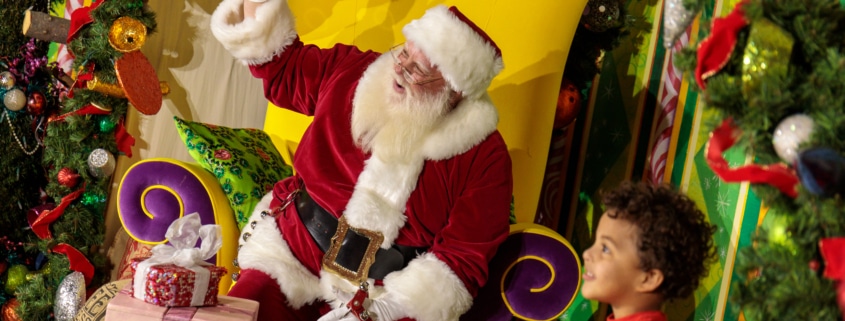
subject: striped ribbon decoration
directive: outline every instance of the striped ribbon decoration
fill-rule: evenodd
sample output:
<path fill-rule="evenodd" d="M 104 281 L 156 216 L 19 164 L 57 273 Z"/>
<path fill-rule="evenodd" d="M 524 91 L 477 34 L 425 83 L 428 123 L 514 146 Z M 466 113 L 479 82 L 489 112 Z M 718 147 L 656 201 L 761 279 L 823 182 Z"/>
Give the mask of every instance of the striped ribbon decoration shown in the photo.
<path fill-rule="evenodd" d="M 689 42 L 690 30 L 688 29 L 674 44 L 671 52 L 666 57 L 667 61 L 667 66 L 662 77 L 663 85 L 663 89 L 660 100 L 660 110 L 656 128 L 652 136 L 655 141 L 652 146 L 651 155 L 649 163 L 649 172 L 648 179 L 653 183 L 662 183 L 664 180 L 666 164 L 671 143 L 672 133 L 674 125 L 675 113 L 678 102 L 678 97 L 681 85 L 683 72 L 674 66 L 674 53 L 687 46 Z"/>
<path fill-rule="evenodd" d="M 58 66 L 66 73 L 71 73 L 73 61 L 74 61 L 73 56 L 69 53 L 67 48 L 67 44 L 59 44 L 58 49 L 58 53 L 56 59 Z M 63 16 L 64 18 L 69 19 L 74 11 L 79 8 L 86 6 L 85 0 L 66 0 L 65 4 L 65 8 Z M 90 5 L 91 0 L 88 0 L 88 4 Z"/>

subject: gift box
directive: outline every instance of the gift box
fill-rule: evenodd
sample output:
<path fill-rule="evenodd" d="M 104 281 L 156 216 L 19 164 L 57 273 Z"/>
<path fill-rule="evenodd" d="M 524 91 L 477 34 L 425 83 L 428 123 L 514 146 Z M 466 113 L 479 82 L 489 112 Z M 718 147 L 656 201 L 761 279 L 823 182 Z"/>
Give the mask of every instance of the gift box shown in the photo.
<path fill-rule="evenodd" d="M 142 265 L 146 258 L 132 260 L 131 266 L 133 271 L 132 285 L 129 289 L 130 295 L 149 303 L 161 306 L 179 307 L 198 306 L 209 306 L 218 304 L 219 280 L 228 272 L 225 268 L 213 265 L 195 267 L 191 269 L 172 264 L 152 265 L 144 271 L 138 271 L 138 267 Z M 136 287 L 136 280 L 142 281 L 141 287 Z M 201 296 L 201 299 L 194 299 L 195 296 Z M 142 292 L 136 295 L 136 289 Z M 199 268 L 206 271 L 197 271 Z"/>
<path fill-rule="evenodd" d="M 251 300 L 219 295 L 217 305 L 204 307 L 171 307 L 154 305 L 135 298 L 130 294 L 131 285 L 118 292 L 116 296 L 110 300 L 107 306 L 104 321 L 145 321 L 156 320 L 211 321 L 257 321 L 259 303 Z"/>
<path fill-rule="evenodd" d="M 213 257 L 222 245 L 219 225 L 201 225 L 199 215 L 192 213 L 172 222 L 165 235 L 169 243 L 157 245 L 151 249 L 152 256 L 148 258 L 134 259 L 131 263 L 133 274 L 130 295 L 151 304 L 173 307 L 208 306 L 217 304 L 219 280 L 227 273 L 225 268 L 213 265 L 205 261 Z M 194 247 L 202 239 L 200 248 Z"/>

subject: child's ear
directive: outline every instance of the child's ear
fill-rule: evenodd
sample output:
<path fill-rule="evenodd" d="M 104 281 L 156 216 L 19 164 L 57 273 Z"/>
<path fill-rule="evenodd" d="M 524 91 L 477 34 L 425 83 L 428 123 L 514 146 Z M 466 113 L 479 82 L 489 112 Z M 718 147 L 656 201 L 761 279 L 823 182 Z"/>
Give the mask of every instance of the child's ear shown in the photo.
<path fill-rule="evenodd" d="M 657 269 L 651 269 L 651 270 L 643 272 L 641 280 L 637 289 L 641 292 L 653 292 L 663 283 L 664 276 L 661 270 Z"/>

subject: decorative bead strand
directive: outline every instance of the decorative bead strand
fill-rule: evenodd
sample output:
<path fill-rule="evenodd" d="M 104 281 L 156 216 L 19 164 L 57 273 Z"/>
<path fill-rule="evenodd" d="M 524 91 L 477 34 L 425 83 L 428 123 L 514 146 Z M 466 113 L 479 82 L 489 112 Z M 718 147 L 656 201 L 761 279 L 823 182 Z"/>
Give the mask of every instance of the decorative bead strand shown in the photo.
<path fill-rule="evenodd" d="M 26 155 L 31 156 L 41 147 L 41 142 L 36 142 L 36 146 L 30 151 L 26 150 L 29 149 L 21 141 L 16 133 L 12 123 L 11 119 L 8 114 L 8 111 L 4 110 L 4 115 L 6 119 L 14 138 L 18 145 L 21 149 Z"/>
<path fill-rule="evenodd" d="M 7 251 L 15 251 L 21 248 L 26 244 L 22 242 L 17 242 L 10 240 L 9 240 L 7 236 L 2 236 L 4 237 L 0 237 L 0 241 L 4 246 Z"/>

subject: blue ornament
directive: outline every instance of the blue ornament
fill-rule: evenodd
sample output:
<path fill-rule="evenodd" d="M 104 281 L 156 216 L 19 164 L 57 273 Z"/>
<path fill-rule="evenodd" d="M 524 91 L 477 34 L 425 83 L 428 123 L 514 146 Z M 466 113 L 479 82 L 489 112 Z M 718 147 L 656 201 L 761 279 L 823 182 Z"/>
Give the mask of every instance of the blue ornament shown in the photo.
<path fill-rule="evenodd" d="M 838 194 L 842 195 L 845 194 L 845 158 L 839 153 L 829 148 L 823 147 L 806 149 L 799 153 L 796 163 L 798 175 L 802 184 L 807 190 L 813 194 L 824 197 L 828 197 Z"/>

